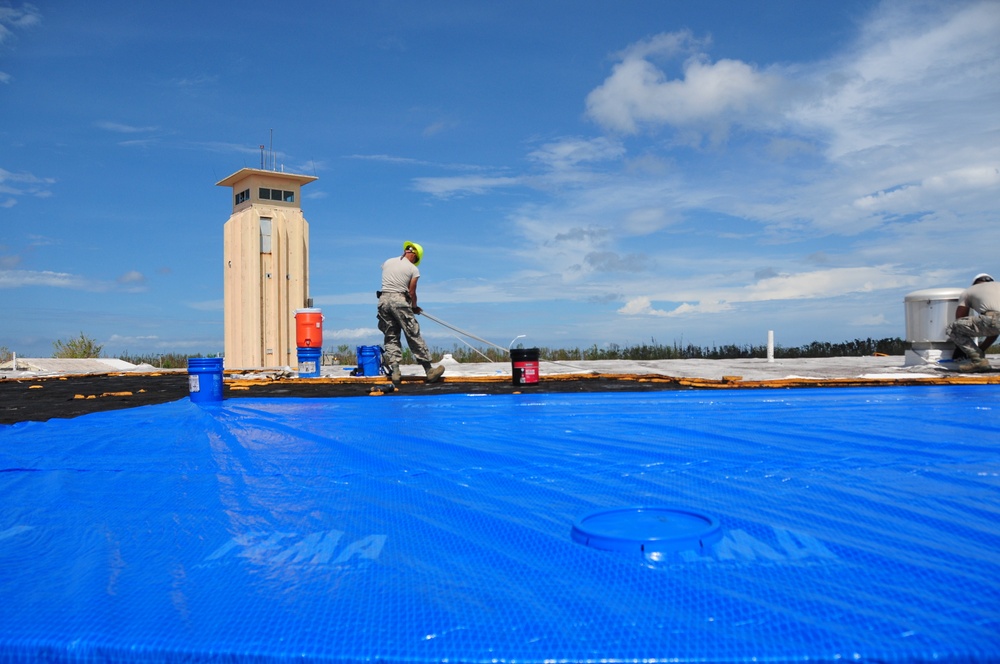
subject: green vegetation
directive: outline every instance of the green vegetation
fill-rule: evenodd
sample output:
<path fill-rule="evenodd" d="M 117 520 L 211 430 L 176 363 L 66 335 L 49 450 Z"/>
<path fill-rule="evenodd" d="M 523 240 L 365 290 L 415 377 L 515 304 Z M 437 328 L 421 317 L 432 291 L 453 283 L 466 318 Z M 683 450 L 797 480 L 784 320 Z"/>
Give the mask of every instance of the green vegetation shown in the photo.
<path fill-rule="evenodd" d="M 540 359 L 549 361 L 610 360 L 712 359 L 767 358 L 767 345 L 749 345 L 697 346 L 690 344 L 683 346 L 676 342 L 671 345 L 658 344 L 653 339 L 650 343 L 624 347 L 614 343 L 602 348 L 595 345 L 588 348 L 559 349 L 539 348 Z M 905 351 L 904 340 L 897 338 L 874 340 L 869 338 L 840 343 L 816 342 L 797 347 L 774 346 L 774 358 L 860 357 L 878 354 L 891 355 L 903 355 Z M 459 362 L 485 362 L 480 352 L 494 361 L 507 361 L 506 353 L 493 348 L 477 352 L 467 348 L 455 348 L 450 353 Z"/>
<path fill-rule="evenodd" d="M 565 349 L 539 348 L 540 359 L 550 361 L 613 360 L 630 360 L 635 361 L 669 359 L 732 359 L 767 358 L 766 345 L 739 345 L 705 346 L 657 343 L 654 338 L 650 343 L 627 346 L 612 344 L 603 347 L 573 348 Z M 816 342 L 794 347 L 774 346 L 774 357 L 781 359 L 837 357 L 859 357 L 879 354 L 890 355 L 904 355 L 906 342 L 899 338 L 872 339 L 868 338 L 838 343 Z M 495 347 L 481 348 L 455 345 L 451 350 L 432 349 L 433 361 L 438 362 L 447 352 L 458 362 L 468 363 L 492 361 L 497 362 L 509 362 L 507 353 Z M 158 368 L 171 369 L 185 369 L 189 357 L 207 357 L 215 355 L 174 353 L 152 354 L 131 354 L 125 350 L 118 358 L 136 365 L 145 363 Z M 54 358 L 83 358 L 100 357 L 104 347 L 81 332 L 79 337 L 65 341 L 54 341 Z M 356 346 L 341 344 L 323 351 L 323 363 L 347 366 L 356 365 Z M 0 346 L 0 362 L 10 361 L 13 352 L 6 346 Z M 403 364 L 414 364 L 412 353 L 404 345 Z M 987 349 L 990 354 L 1000 353 L 1000 345 Z"/>
<path fill-rule="evenodd" d="M 103 349 L 102 345 L 97 344 L 95 340 L 89 338 L 81 331 L 79 337 L 65 341 L 57 340 L 53 343 L 54 349 L 53 358 L 99 358 Z"/>
<path fill-rule="evenodd" d="M 669 345 L 659 344 L 653 340 L 648 344 L 625 346 L 611 344 L 602 348 L 595 345 L 585 348 L 556 349 L 539 348 L 539 358 L 548 361 L 615 360 L 705 359 L 742 359 L 767 357 L 767 345 L 738 345 L 704 346 L 673 344 Z M 872 339 L 868 338 L 838 343 L 816 342 L 794 347 L 774 346 L 774 357 L 779 359 L 870 356 L 878 354 L 902 356 L 905 351 L 905 342 L 899 338 Z M 456 361 L 464 363 L 485 362 L 509 362 L 508 352 L 493 347 L 479 348 L 455 345 L 452 349 L 431 348 L 433 362 L 439 362 L 445 353 L 450 354 Z M 356 346 L 341 344 L 323 351 L 323 364 L 350 366 L 356 365 Z M 124 355 L 120 358 L 137 364 L 143 362 L 166 368 L 185 368 L 188 355 L 173 355 L 147 357 L 132 357 Z M 404 345 L 402 364 L 414 364 L 412 353 Z M 1000 348 L 994 346 L 990 352 L 1000 352 Z"/>
<path fill-rule="evenodd" d="M 199 354 L 192 355 L 177 353 L 151 354 L 131 354 L 125 351 L 117 358 L 137 365 L 146 364 L 157 368 L 170 369 L 187 369 L 188 357 L 208 357 L 207 355 Z"/>
<path fill-rule="evenodd" d="M 649 344 L 626 346 L 611 344 L 602 348 L 595 345 L 585 348 L 556 349 L 543 347 L 538 350 L 540 359 L 550 361 L 610 360 L 723 359 L 767 358 L 767 345 L 754 346 L 750 345 L 697 346 L 676 343 L 669 345 L 659 344 L 653 339 Z M 862 357 L 878 354 L 891 355 L 904 355 L 906 345 L 902 339 L 894 338 L 875 340 L 869 338 L 840 343 L 816 342 L 796 347 L 774 346 L 774 358 Z M 451 350 L 432 349 L 433 361 L 438 362 L 446 352 L 457 361 L 465 363 L 494 361 L 499 362 L 510 361 L 507 352 L 495 347 L 479 348 L 455 345 Z M 350 366 L 356 362 L 356 349 L 347 345 L 340 345 L 326 351 L 327 362 Z M 403 364 L 413 364 L 412 354 L 404 347 Z"/>

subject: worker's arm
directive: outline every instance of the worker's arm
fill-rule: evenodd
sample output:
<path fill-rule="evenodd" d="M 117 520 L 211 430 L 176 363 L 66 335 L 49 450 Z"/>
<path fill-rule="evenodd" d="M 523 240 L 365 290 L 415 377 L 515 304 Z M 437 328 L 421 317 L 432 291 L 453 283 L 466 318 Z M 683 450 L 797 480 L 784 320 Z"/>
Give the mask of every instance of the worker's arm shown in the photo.
<path fill-rule="evenodd" d="M 964 305 L 959 305 L 956 309 L 955 318 L 958 319 L 966 317 L 970 314 L 970 310 L 968 306 Z"/>
<path fill-rule="evenodd" d="M 409 287 L 410 305 L 415 314 L 420 314 L 422 311 L 417 304 L 417 282 L 419 277 L 412 277 L 409 283 Z"/>

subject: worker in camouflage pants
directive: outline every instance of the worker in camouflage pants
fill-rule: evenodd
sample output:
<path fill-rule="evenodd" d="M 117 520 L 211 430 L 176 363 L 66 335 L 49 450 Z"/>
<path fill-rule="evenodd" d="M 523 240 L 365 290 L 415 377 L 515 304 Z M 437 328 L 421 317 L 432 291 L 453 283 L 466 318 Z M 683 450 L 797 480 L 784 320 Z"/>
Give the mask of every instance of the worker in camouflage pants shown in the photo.
<path fill-rule="evenodd" d="M 958 365 L 958 370 L 964 372 L 987 372 L 992 370 L 991 364 L 985 357 L 986 350 L 995 342 L 1000 334 L 1000 284 L 996 283 L 989 274 L 983 273 L 975 277 L 971 286 L 961 293 L 956 311 L 956 319 L 947 329 L 949 339 L 967 356 L 967 361 Z M 983 336 L 983 340 L 978 346 L 975 340 Z"/>
<path fill-rule="evenodd" d="M 378 326 L 383 335 L 383 362 L 389 369 L 392 382 L 398 386 L 401 381 L 400 364 L 402 357 L 401 334 L 405 335 L 409 347 L 415 360 L 425 369 L 427 382 L 435 382 L 444 374 L 444 367 L 432 367 L 430 352 L 420 333 L 420 328 L 415 316 L 422 311 L 417 304 L 417 281 L 420 275 L 417 267 L 422 259 L 423 249 L 419 244 L 405 241 L 403 255 L 386 259 L 382 266 L 382 288 L 378 293 Z"/>

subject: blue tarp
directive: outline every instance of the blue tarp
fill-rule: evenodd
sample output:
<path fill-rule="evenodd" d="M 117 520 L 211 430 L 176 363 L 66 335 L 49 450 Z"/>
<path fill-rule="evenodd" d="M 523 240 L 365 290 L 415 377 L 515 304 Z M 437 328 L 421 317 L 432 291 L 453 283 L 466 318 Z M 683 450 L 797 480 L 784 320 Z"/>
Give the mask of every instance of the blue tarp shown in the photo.
<path fill-rule="evenodd" d="M 825 661 L 1000 661 L 1000 391 L 990 386 L 877 388 L 309 399 L 232 399 L 215 406 L 180 402 L 0 428 L 0 662 L 301 661 L 412 663 L 450 662 Z M 572 540 L 573 523 L 592 512 L 652 504 L 687 510 L 717 518 L 722 537 L 712 543 L 673 552 L 603 551 Z"/>

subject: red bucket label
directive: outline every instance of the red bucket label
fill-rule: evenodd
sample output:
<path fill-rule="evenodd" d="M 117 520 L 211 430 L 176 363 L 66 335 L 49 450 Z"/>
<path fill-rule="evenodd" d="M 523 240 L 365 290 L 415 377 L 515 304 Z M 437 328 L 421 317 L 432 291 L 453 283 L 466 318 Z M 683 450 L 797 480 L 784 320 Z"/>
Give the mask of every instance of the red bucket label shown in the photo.
<path fill-rule="evenodd" d="M 514 382 L 520 384 L 528 384 L 537 383 L 539 378 L 539 365 L 538 361 L 514 361 L 513 366 Z"/>

